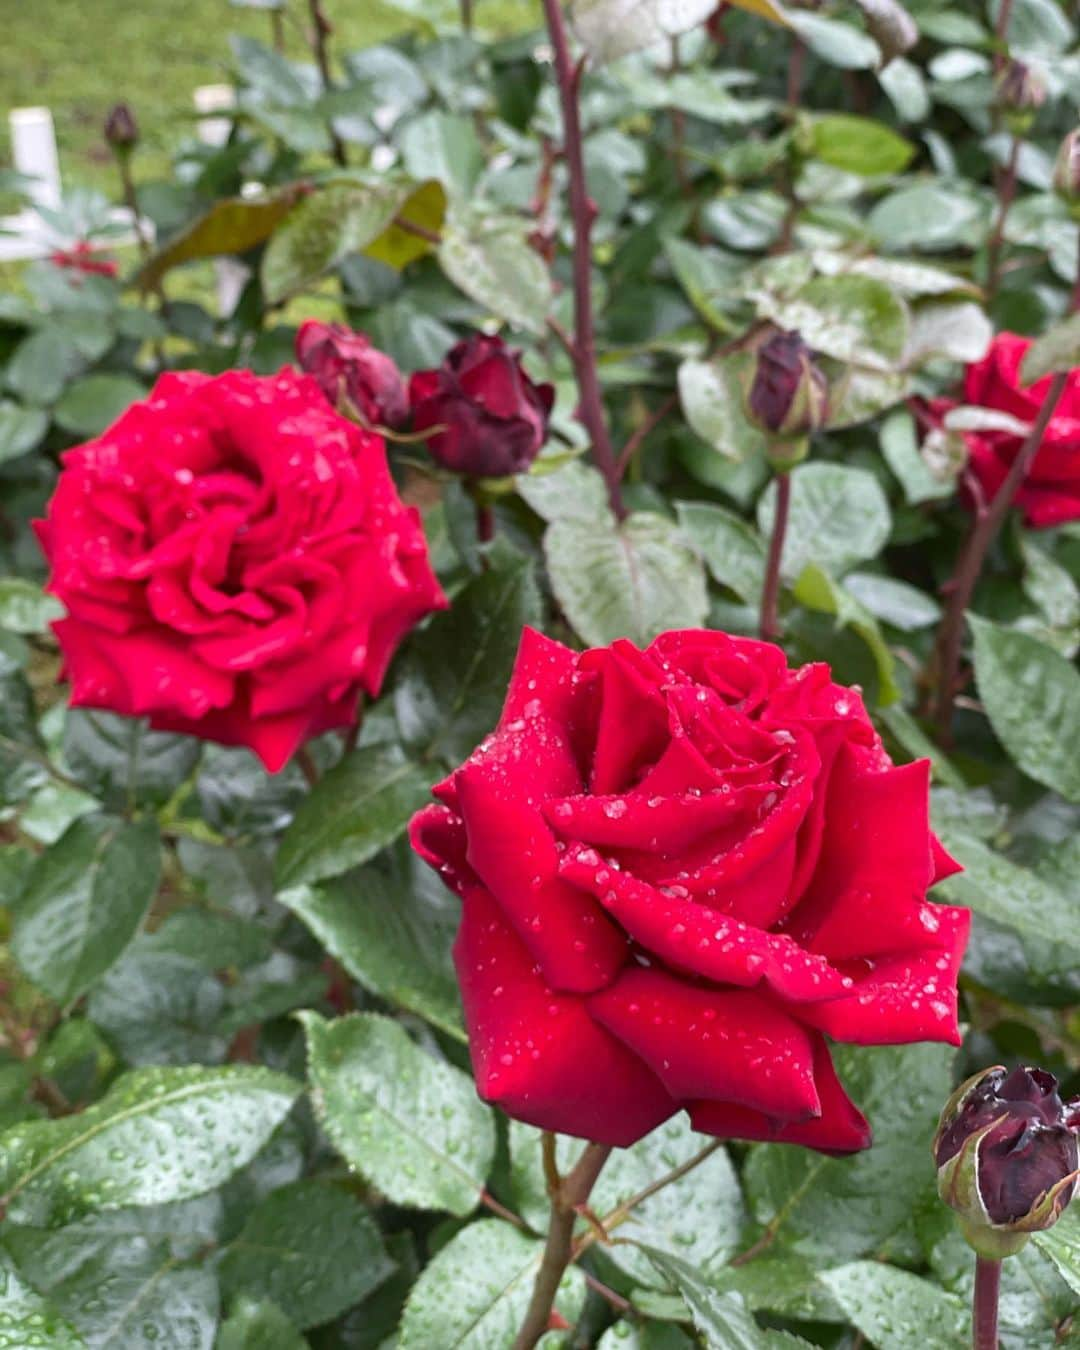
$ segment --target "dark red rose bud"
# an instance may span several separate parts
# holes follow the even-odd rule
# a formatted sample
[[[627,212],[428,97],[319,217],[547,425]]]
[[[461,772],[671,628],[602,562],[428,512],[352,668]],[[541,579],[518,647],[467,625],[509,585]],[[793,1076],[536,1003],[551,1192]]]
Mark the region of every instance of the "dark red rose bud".
[[[402,374],[389,356],[375,348],[366,335],[339,325],[310,320],[302,324],[297,334],[295,346],[297,362],[304,371],[314,376],[331,405],[368,427],[384,426],[394,429],[403,427],[409,416],[408,396]]]
[[[809,434],[823,426],[828,414],[828,386],[811,350],[796,332],[776,332],[758,348],[748,369],[747,406],[750,418],[777,441],[803,442]],[[785,462],[795,462],[805,454],[805,444],[797,455],[784,454]]]
[[[1059,150],[1054,168],[1053,185],[1055,190],[1075,211],[1080,203],[1080,130],[1074,130],[1066,136]]]
[[[997,1260],[1022,1248],[1030,1233],[1052,1227],[1072,1198],[1080,1172],[1080,1101],[1063,1104],[1055,1076],[1039,1068],[1018,1067],[1010,1072],[999,1065],[974,1076],[959,1088],[945,1107],[934,1143],[939,1193],[958,1212],[967,1241],[983,1256]]]
[[[706,31],[711,40],[718,45],[723,45],[726,40],[724,29],[724,19],[732,6],[724,0],[720,0],[712,14],[706,19],[705,24]]]
[[[410,383],[414,429],[419,432],[438,427],[445,428],[426,439],[433,458],[444,467],[472,477],[500,477],[526,471],[545,443],[549,417],[554,401],[554,387],[548,383],[533,383],[522,367],[520,352],[507,347],[501,338],[475,334],[453,346],[438,369],[414,373]]]
[[[139,134],[138,127],[133,112],[128,104],[122,102],[113,106],[107,115],[104,126],[104,136],[106,141],[115,152],[128,153],[138,144]]]

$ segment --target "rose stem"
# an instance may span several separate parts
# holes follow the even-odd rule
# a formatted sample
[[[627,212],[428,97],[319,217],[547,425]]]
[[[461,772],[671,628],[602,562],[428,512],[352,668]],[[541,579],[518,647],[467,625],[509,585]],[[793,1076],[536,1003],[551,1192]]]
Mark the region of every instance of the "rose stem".
[[[332,93],[334,86],[330,68],[328,40],[333,29],[323,10],[322,0],[309,0],[309,10],[312,26],[312,48],[319,71],[323,91],[327,94]],[[329,127],[333,160],[340,166],[344,167],[347,161],[344,145],[334,129],[331,121]]]
[[[310,751],[307,746],[302,746],[296,752],[296,760],[310,787],[315,787],[319,781],[319,772]]]
[[[770,540],[765,579],[761,599],[759,632],[762,639],[775,642],[779,635],[778,607],[780,584],[780,568],[790,506],[790,473],[778,472],[775,479],[777,492],[776,499],[775,516]]]
[[[998,1312],[1001,1266],[1001,1261],[977,1256],[973,1301],[973,1350],[998,1350]]]
[[[998,209],[994,226],[987,248],[987,294],[991,299],[995,295],[1000,280],[1001,260],[1006,223],[1015,195],[1017,180],[1017,167],[1021,143],[1019,137],[1013,136],[1008,162],[998,181]]]
[[[495,518],[492,506],[488,503],[477,501],[476,506],[476,527],[477,541],[482,545],[490,542],[495,537]]]
[[[997,49],[994,56],[994,63],[995,69],[1000,70],[1005,63],[1008,46],[1008,31],[1014,0],[1002,0],[995,29],[995,34]]]
[[[473,7],[472,0],[460,0],[460,11],[462,28],[465,33],[471,35],[473,24]]]
[[[564,124],[564,154],[569,176],[569,199],[574,226],[573,273],[575,328],[571,354],[580,396],[580,417],[590,437],[593,456],[606,484],[611,508],[618,519],[626,518],[615,457],[604,414],[596,364],[594,323],[592,310],[590,235],[597,209],[587,190],[578,102],[578,94],[585,63],[584,57],[575,67],[571,62],[560,0],[542,0],[553,53]]]
[[[550,1220],[545,1248],[525,1318],[511,1350],[532,1350],[548,1329],[557,1291],[572,1255],[573,1232],[578,1208],[587,1201],[593,1186],[611,1151],[611,1147],[594,1143],[588,1144],[575,1167],[563,1178],[559,1177],[553,1166],[554,1136],[545,1131],[544,1146],[551,1201]]]
[[[801,37],[795,37],[790,46],[787,76],[786,101],[791,108],[798,108],[801,99],[806,51],[806,45]]]
[[[961,656],[965,613],[970,603],[986,557],[1039,450],[1045,433],[1064,391],[1069,372],[1059,370],[1052,380],[1038,415],[1003,483],[989,505],[977,498],[974,522],[953,576],[946,585],[948,600],[937,638],[938,677],[935,722],[941,737],[947,734],[951,723]],[[1078,255],[1078,273],[1071,297],[1070,312],[1080,310],[1080,259]]]

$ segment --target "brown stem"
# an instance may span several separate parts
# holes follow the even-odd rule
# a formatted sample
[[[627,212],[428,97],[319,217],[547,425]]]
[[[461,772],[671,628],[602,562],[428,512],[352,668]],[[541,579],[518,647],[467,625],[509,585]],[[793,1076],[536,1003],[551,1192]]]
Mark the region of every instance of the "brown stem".
[[[495,536],[495,518],[492,506],[488,502],[476,501],[476,530],[478,544],[488,544]]]
[[[999,179],[998,192],[998,209],[992,233],[987,248],[987,295],[992,298],[996,292],[1000,279],[1002,250],[1007,219],[1016,193],[1018,159],[1021,146],[1020,138],[1013,136],[1008,162]]]
[[[776,476],[776,497],[775,516],[770,540],[765,579],[761,598],[759,631],[762,638],[767,641],[776,641],[779,635],[778,607],[780,586],[780,568],[789,512],[791,484],[789,472],[779,472]]]
[[[578,102],[579,87],[584,67],[584,59],[575,66],[571,62],[560,0],[542,0],[554,57],[554,62],[562,109],[564,132],[564,154],[569,176],[569,200],[574,227],[573,282],[575,305],[575,335],[572,352],[580,398],[580,417],[590,437],[593,456],[606,484],[611,508],[619,520],[625,517],[615,457],[605,417],[596,364],[594,320],[592,312],[590,235],[597,207],[588,194]]]
[[[974,521],[953,577],[948,584],[948,599],[938,638],[938,683],[935,719],[940,735],[946,736],[951,722],[961,656],[965,616],[988,553],[1041,446],[1044,434],[1062,396],[1069,372],[1058,372],[1051,382],[1038,416],[1011,467],[1007,476],[990,504],[977,509]]]
[[[436,246],[442,242],[440,234],[401,216],[396,216],[393,224],[405,232],[420,238]]]
[[[283,53],[285,49],[285,36],[283,15],[281,9],[273,9],[271,13],[271,20],[273,47],[279,53]]]
[[[296,760],[310,787],[315,787],[319,781],[319,772],[310,751],[307,746],[302,746],[296,752]]]
[[[973,1302],[973,1350],[998,1350],[998,1313],[1001,1267],[1001,1262],[978,1256],[977,1260]]]
[[[795,37],[790,48],[787,75],[786,102],[793,108],[798,107],[801,99],[805,65],[806,45],[800,37]]]
[[[532,1350],[548,1329],[558,1289],[572,1255],[573,1232],[579,1206],[584,1205],[611,1151],[609,1146],[589,1143],[573,1170],[564,1178],[550,1178],[557,1183],[551,1187],[551,1213],[545,1249],[525,1318],[511,1350]],[[545,1160],[553,1153],[553,1145],[546,1144],[553,1136],[545,1135]]]
[[[1007,38],[1014,0],[1002,0],[995,29],[996,47],[994,58],[995,69],[999,71],[1006,61],[1008,47]]]
[[[467,34],[471,35],[473,27],[473,5],[472,0],[460,0],[460,12],[463,31]]]
[[[139,213],[137,194],[134,179],[131,172],[130,153],[121,153],[116,156],[121,179],[124,201],[132,218],[132,225],[141,259],[145,263],[151,255],[151,245],[145,233]]]
[[[639,427],[629,437],[617,461],[617,469],[620,479],[624,476],[635,455],[645,440],[657,426],[678,404],[678,394],[672,394],[653,410]]]
[[[323,9],[322,0],[309,0],[309,12],[312,25],[312,46],[320,76],[323,92],[327,94],[333,92],[334,84],[330,68],[329,51],[329,38],[334,29]],[[333,159],[340,166],[344,167],[347,162],[344,144],[330,123],[329,129]]]

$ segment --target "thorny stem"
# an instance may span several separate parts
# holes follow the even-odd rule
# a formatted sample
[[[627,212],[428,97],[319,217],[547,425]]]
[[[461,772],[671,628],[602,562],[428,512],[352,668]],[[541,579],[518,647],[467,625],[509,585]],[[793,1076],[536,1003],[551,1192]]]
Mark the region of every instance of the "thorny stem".
[[[1013,136],[1008,161],[999,181],[998,194],[998,209],[992,233],[987,248],[987,295],[992,298],[997,290],[1000,278],[1004,232],[1016,191],[1018,161],[1021,144],[1019,137]]]
[[[776,641],[779,635],[778,609],[780,585],[780,568],[789,512],[791,485],[789,472],[779,472],[776,476],[776,499],[775,516],[770,540],[765,579],[761,598],[759,632],[762,639],[768,641]]]
[[[978,1256],[976,1262],[976,1271],[973,1301],[973,1350],[998,1350],[998,1310],[1001,1268],[1001,1262]]]
[[[513,1350],[532,1350],[548,1329],[558,1289],[573,1253],[573,1231],[579,1208],[587,1201],[593,1186],[611,1151],[609,1146],[592,1143],[587,1145],[579,1161],[565,1178],[559,1176],[554,1164],[554,1136],[547,1132],[544,1137],[545,1153],[545,1171],[548,1177],[551,1200],[550,1222],[545,1248],[526,1315],[513,1345]]]
[[[578,102],[584,59],[575,66],[571,62],[560,0],[543,0],[562,108],[564,135],[564,154],[569,176],[569,199],[574,228],[573,283],[575,310],[575,332],[571,351],[580,397],[580,417],[590,437],[593,456],[606,484],[612,510],[618,519],[626,518],[615,457],[605,418],[597,371],[591,289],[591,229],[597,208],[588,194]]]
[[[322,0],[309,0],[309,10],[312,26],[312,47],[320,75],[323,92],[327,94],[332,93],[334,86],[330,67],[328,41],[333,28],[323,9]],[[333,159],[340,166],[344,167],[347,161],[344,145],[331,124],[329,128]]]

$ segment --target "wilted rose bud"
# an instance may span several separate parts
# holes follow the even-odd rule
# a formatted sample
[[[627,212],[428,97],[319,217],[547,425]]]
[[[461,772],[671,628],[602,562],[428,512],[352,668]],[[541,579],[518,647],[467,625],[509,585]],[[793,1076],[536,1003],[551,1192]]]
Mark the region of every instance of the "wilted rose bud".
[[[1080,129],[1071,132],[1066,136],[1059,150],[1054,167],[1053,184],[1055,190],[1065,201],[1075,208],[1080,204]]]
[[[138,126],[129,104],[122,102],[113,106],[107,115],[104,126],[105,140],[116,153],[127,154],[137,145],[139,137]]]
[[[828,385],[812,351],[797,332],[776,332],[758,347],[748,371],[747,406],[750,418],[771,436],[771,458],[779,452],[788,466],[804,456],[806,436],[824,426],[828,413]],[[784,442],[791,447],[788,452],[783,450]],[[797,445],[800,453],[793,453]]]
[[[368,426],[402,427],[408,419],[408,397],[403,377],[392,358],[374,347],[366,335],[338,325],[309,320],[302,324],[296,336],[295,348],[298,365],[316,379],[329,402],[336,408],[353,415]]]
[[[1038,110],[1046,100],[1047,92],[1045,80],[1036,70],[1021,61],[1010,59],[998,74],[995,85],[995,104],[1001,111],[1007,126],[1014,136],[1022,136],[1031,128]]]
[[[981,1256],[998,1260],[1021,1249],[1030,1233],[1052,1227],[1072,1198],[1080,1172],[1080,1100],[1063,1104],[1055,1077],[1044,1069],[1020,1067],[1010,1071],[999,1065],[976,1074],[959,1088],[944,1108],[933,1146],[941,1198],[958,1212],[965,1237]]]
[[[441,426],[445,429],[427,438],[427,446],[434,459],[445,467],[472,477],[500,477],[526,471],[543,446],[554,397],[553,385],[533,382],[523,370],[520,352],[507,347],[500,338],[474,334],[454,346],[438,369],[415,373],[409,383],[416,432]]]

